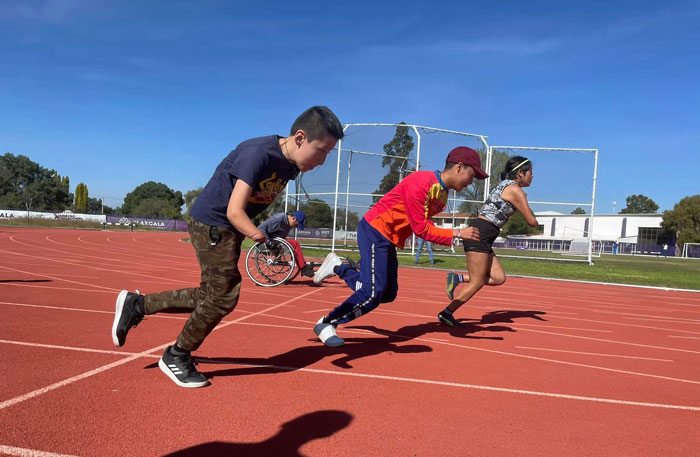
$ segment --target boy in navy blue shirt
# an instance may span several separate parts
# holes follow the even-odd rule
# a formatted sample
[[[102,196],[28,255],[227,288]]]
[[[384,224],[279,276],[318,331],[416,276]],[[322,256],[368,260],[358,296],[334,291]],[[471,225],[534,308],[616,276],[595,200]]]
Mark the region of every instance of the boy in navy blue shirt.
[[[245,236],[257,242],[265,241],[265,236],[250,220],[268,207],[285,188],[287,181],[324,163],[328,154],[343,135],[343,128],[335,114],[328,107],[314,106],[300,115],[293,124],[289,137],[273,135],[244,141],[221,162],[191,209],[187,227],[201,268],[201,281],[199,287],[142,295],[124,290],[117,296],[112,335],[115,346],[122,346],[130,329],[141,321],[145,315],[161,312],[191,314],[174,344],[167,347],[159,363],[160,369],[176,384],[183,387],[201,387],[208,384],[208,380],[196,369],[191,355],[221,320],[235,308],[238,300],[241,282],[241,274],[238,269],[241,244]]]

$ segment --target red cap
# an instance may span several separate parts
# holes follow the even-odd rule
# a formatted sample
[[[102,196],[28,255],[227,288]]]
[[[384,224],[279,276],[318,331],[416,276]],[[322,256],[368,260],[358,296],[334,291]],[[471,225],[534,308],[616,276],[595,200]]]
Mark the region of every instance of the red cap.
[[[458,163],[460,162],[473,168],[475,172],[475,177],[478,179],[484,179],[489,176],[481,167],[481,160],[479,154],[474,150],[468,147],[463,146],[459,146],[450,151],[447,157],[447,162],[454,163]]]

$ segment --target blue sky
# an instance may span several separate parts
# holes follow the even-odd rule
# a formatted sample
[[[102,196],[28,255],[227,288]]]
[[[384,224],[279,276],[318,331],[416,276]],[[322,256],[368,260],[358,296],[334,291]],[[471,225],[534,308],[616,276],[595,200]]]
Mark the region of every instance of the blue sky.
[[[684,197],[699,193],[700,160],[700,1],[510,2],[344,2],[188,1],[6,0],[0,3],[0,153],[21,154],[70,178],[72,187],[85,181],[92,197],[104,196],[106,204],[118,207],[126,193],[150,179],[184,192],[205,184],[218,162],[244,139],[276,133],[286,134],[294,118],[309,105],[322,104],[331,107],[343,122],[404,122],[488,135],[490,144],[590,148],[600,149],[596,213],[611,213],[613,200],[621,210],[628,195],[645,194],[667,210]],[[536,172],[532,190],[538,185],[555,199],[557,188]]]

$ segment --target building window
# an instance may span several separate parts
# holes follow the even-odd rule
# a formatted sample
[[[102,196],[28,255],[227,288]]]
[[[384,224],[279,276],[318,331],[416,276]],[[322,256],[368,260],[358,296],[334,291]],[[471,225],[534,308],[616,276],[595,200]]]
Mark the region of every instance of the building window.
[[[638,230],[637,240],[637,244],[639,247],[644,246],[656,246],[660,244],[660,240],[662,233],[662,227],[639,227]]]

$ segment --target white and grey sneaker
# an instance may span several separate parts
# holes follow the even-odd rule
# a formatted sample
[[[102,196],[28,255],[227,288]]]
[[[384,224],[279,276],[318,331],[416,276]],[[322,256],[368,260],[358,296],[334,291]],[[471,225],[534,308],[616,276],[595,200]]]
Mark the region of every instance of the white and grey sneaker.
[[[334,252],[330,252],[325,258],[323,262],[314,275],[313,282],[317,284],[322,282],[326,278],[334,275],[335,273],[334,269],[343,263],[340,257],[335,254]]]
[[[335,326],[329,323],[323,323],[324,317],[321,317],[314,327],[313,331],[326,346],[333,347],[338,347],[344,345],[344,340],[337,336]]]
[[[209,382],[206,377],[197,371],[194,360],[190,354],[176,355],[171,352],[172,346],[168,346],[165,350],[163,356],[159,361],[158,365],[162,372],[166,374],[171,380],[181,387],[190,388],[196,388],[206,386]]]

